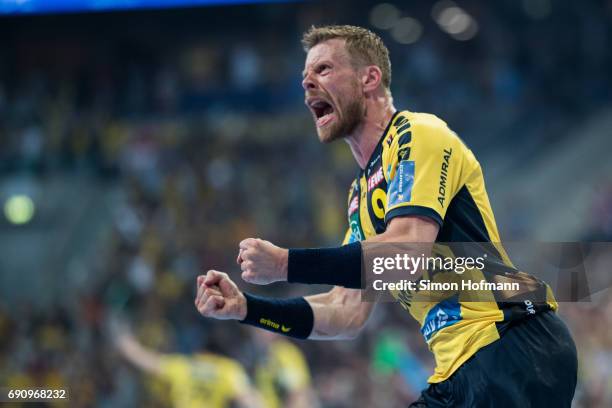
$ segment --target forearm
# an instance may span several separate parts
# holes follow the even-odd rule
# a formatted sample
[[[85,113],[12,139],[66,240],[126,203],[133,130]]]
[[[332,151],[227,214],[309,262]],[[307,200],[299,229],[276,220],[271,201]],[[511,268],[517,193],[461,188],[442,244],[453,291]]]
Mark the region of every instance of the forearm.
[[[241,323],[247,324],[283,335],[303,339],[331,340],[336,339],[353,339],[365,324],[373,307],[373,303],[362,302],[360,290],[353,290],[340,287],[336,287],[330,291],[326,293],[309,296],[305,298],[281,299],[268,298],[245,294],[247,315]]]
[[[244,293],[244,297],[246,302],[246,317],[240,322],[253,326],[287,336],[301,339],[305,339],[309,337],[312,331],[314,318],[312,308],[306,300],[302,297],[287,299],[280,299],[257,296],[248,293]]]
[[[316,340],[327,340],[354,339],[365,324],[370,314],[373,307],[373,303],[361,302],[361,295],[359,290],[336,287],[329,292],[306,297],[306,299],[312,308],[314,317],[313,330],[308,338]]]
[[[288,282],[295,283],[318,284],[327,284],[355,289],[363,288],[365,280],[362,275],[363,269],[364,250],[373,248],[366,244],[397,243],[415,243],[416,257],[422,253],[424,243],[432,244],[436,239],[439,227],[434,221],[418,217],[409,217],[405,218],[395,218],[390,221],[386,231],[378,235],[371,237],[364,241],[333,248],[303,249],[289,249],[286,276]]]
[[[315,340],[345,340],[355,338],[359,331],[360,327],[354,316],[345,317],[346,313],[342,305],[326,304],[312,302],[311,305],[314,315],[314,324],[313,329],[308,339]]]

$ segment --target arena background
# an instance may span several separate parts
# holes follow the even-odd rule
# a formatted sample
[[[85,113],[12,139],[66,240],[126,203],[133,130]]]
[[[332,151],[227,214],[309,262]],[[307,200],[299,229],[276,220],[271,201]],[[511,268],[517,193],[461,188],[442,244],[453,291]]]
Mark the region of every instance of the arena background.
[[[322,147],[318,142],[300,85],[304,56],[300,43],[301,32],[312,24],[341,23],[364,25],[380,34],[392,52],[394,105],[399,108],[436,113],[449,123],[480,158],[503,240],[521,241],[612,240],[612,1],[529,0],[469,1],[450,2],[406,1],[383,5],[365,1],[301,2],[145,10],[71,12],[66,14],[24,13],[11,0],[0,3],[0,85],[0,386],[68,388],[71,406],[167,406],[168,402],[150,387],[148,377],[118,356],[103,327],[110,310],[118,310],[128,317],[141,342],[160,351],[194,353],[213,343],[249,368],[251,332],[234,322],[216,322],[199,317],[193,305],[196,276],[210,268],[226,270],[248,291],[286,296],[326,289],[278,285],[268,288],[252,287],[240,281],[234,261],[239,240],[255,235],[287,247],[337,245],[344,233],[347,188],[357,168],[344,142]],[[310,365],[314,390],[322,407],[402,407],[417,396],[432,368],[432,360],[417,326],[397,305],[380,306],[359,339],[349,342],[298,342]],[[612,407],[612,296],[607,289],[586,302],[561,304],[560,312],[574,334],[579,354],[579,379],[575,407]]]

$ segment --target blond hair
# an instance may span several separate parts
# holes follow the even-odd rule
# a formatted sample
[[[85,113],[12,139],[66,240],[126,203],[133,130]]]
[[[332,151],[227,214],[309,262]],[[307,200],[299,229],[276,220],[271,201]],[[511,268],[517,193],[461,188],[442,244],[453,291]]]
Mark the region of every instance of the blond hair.
[[[303,34],[302,41],[303,47],[306,52],[318,44],[333,39],[344,39],[346,43],[346,48],[354,66],[358,67],[366,65],[376,65],[382,70],[382,83],[387,90],[390,90],[391,76],[391,65],[388,50],[380,37],[371,31],[362,27],[347,25],[331,25],[327,26],[317,27],[313,26]]]

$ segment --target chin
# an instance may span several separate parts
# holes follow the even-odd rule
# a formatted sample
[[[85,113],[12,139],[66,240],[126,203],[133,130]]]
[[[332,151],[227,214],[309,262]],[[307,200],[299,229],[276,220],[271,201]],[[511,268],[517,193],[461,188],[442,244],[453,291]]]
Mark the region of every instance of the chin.
[[[336,124],[325,128],[317,128],[317,134],[319,139],[321,143],[327,144],[343,138],[344,136],[339,130]]]
[[[324,144],[327,144],[332,142],[338,139],[339,137],[327,131],[323,131],[317,130],[319,141]]]
[[[320,142],[326,144],[332,141],[333,140],[329,134],[330,133],[326,132],[317,131],[318,137]]]

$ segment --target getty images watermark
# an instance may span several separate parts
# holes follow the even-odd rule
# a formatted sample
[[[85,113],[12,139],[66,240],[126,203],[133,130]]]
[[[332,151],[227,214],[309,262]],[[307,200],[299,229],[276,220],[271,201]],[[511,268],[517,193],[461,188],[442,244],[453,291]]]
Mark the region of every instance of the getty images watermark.
[[[389,270],[398,271],[413,275],[422,270],[452,272],[460,275],[475,269],[484,270],[487,257],[486,253],[479,257],[447,256],[427,256],[423,253],[417,256],[406,253],[400,254],[396,252],[395,256],[386,257],[382,256],[374,257],[372,261],[372,272],[378,276]],[[475,282],[470,279],[464,279],[460,282],[452,281],[444,281],[436,282],[429,279],[420,279],[416,280],[404,279],[388,282],[382,278],[373,280],[372,286],[376,290],[409,290],[414,291],[419,290],[423,291],[474,290],[520,290],[519,282],[488,282],[483,279]]]
[[[545,302],[550,299],[551,289],[557,301],[588,301],[592,295],[611,286],[612,276],[605,266],[612,262],[612,243],[607,242],[575,243],[490,243],[458,242],[454,243],[417,244],[393,243],[363,243],[362,301],[385,301],[436,302],[457,295],[462,301],[489,302]]]

